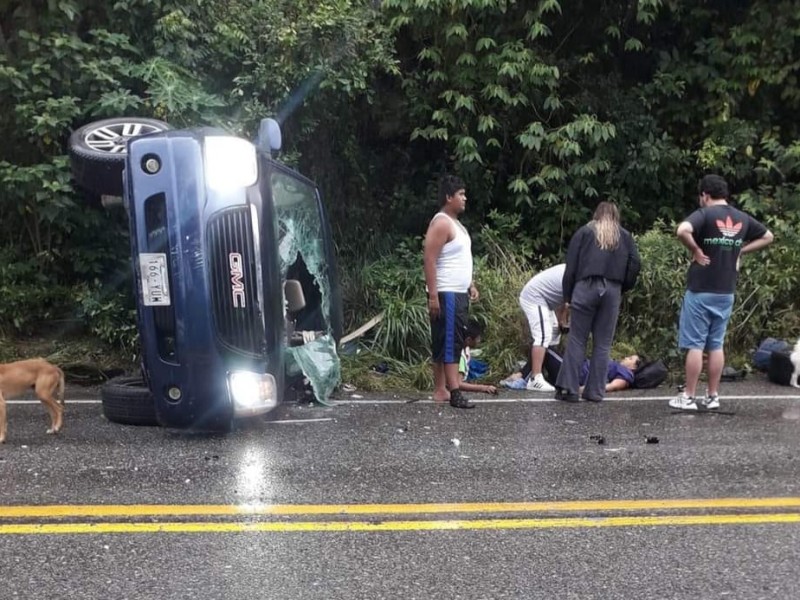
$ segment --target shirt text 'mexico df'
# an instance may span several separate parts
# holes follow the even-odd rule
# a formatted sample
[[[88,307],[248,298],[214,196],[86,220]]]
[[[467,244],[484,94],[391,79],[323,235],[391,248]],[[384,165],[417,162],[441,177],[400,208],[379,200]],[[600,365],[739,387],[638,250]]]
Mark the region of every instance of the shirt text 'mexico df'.
[[[751,216],[727,204],[719,204],[698,209],[686,218],[693,228],[693,238],[710,260],[709,265],[703,266],[693,261],[689,269],[687,285],[689,291],[697,293],[709,293],[730,294],[734,293],[738,276],[736,265],[742,246],[765,235],[768,229]]]

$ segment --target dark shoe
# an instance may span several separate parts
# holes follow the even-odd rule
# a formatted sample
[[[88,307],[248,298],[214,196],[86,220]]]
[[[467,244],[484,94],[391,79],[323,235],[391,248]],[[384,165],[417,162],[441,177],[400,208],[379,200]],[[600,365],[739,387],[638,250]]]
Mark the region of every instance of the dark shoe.
[[[603,401],[603,398],[595,398],[584,396],[580,397],[584,400],[592,402],[598,403]]]
[[[459,390],[452,390],[450,398],[450,405],[455,408],[468,409],[475,408],[475,404],[470,402]]]
[[[554,398],[557,400],[574,403],[579,403],[579,398],[577,394],[572,392],[568,392],[558,387]]]

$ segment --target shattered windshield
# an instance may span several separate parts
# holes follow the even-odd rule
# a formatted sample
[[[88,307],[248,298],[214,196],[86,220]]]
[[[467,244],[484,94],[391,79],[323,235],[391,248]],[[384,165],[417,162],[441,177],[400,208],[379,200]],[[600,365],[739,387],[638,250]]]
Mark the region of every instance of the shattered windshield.
[[[306,332],[306,344],[288,346],[289,369],[295,373],[301,371],[310,381],[318,401],[325,402],[338,384],[340,377],[340,366],[331,330],[331,285],[320,216],[315,188],[289,174],[278,171],[271,176],[272,193],[277,219],[279,257],[282,281],[293,280],[299,281],[306,306],[287,316],[296,332]]]

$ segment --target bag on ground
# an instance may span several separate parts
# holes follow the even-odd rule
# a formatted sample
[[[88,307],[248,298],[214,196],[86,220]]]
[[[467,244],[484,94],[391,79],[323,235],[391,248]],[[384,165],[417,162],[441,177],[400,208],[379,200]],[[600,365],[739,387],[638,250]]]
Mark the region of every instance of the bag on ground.
[[[767,372],[767,376],[770,381],[777,384],[787,386],[791,385],[791,379],[794,369],[794,367],[790,357],[791,353],[791,349],[787,349],[789,350],[772,352]]]
[[[659,359],[642,365],[634,374],[633,388],[652,388],[656,387],[664,381],[668,375],[668,371],[666,366],[662,360]]]
[[[771,356],[773,352],[777,352],[790,350],[791,346],[788,342],[774,338],[768,337],[761,342],[753,355],[752,360],[753,366],[757,369],[765,372],[769,370]]]

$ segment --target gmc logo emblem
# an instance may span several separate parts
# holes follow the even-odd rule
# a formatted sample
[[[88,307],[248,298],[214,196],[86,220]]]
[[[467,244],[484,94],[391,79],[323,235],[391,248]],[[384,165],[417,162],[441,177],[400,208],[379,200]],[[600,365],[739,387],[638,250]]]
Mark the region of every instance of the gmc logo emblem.
[[[230,277],[232,289],[232,296],[233,306],[239,308],[245,308],[246,304],[245,295],[245,290],[243,278],[243,260],[241,254],[237,253],[230,253],[229,257]]]

